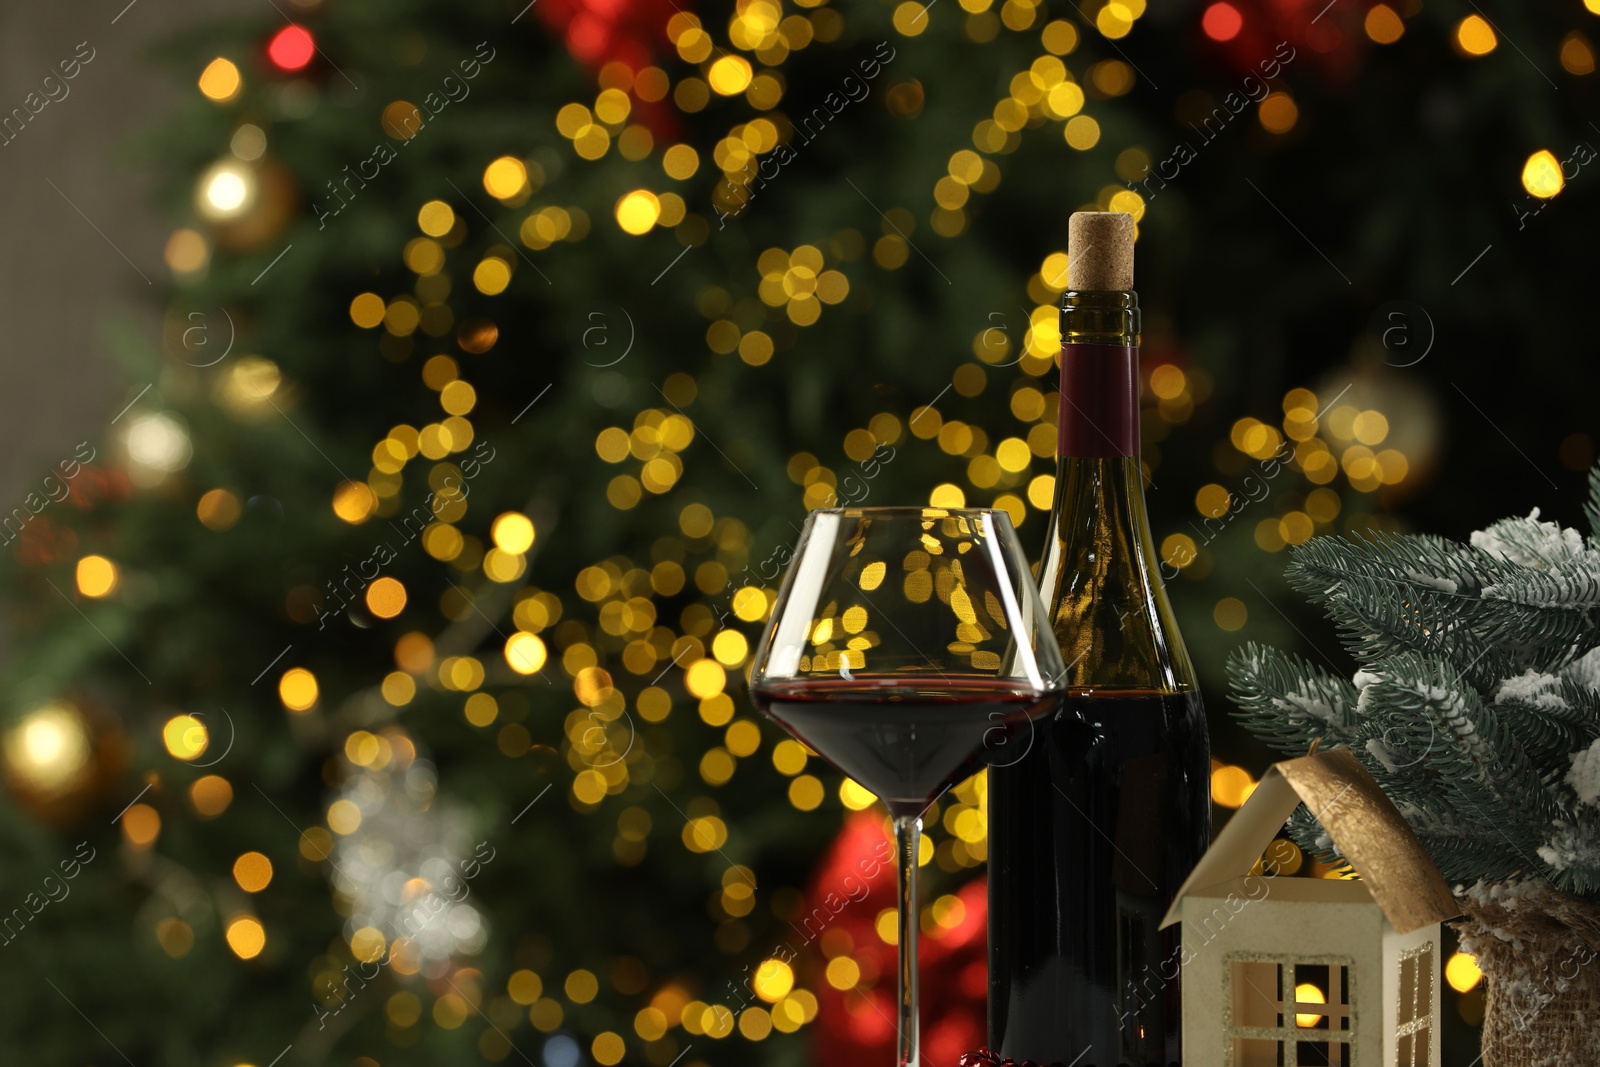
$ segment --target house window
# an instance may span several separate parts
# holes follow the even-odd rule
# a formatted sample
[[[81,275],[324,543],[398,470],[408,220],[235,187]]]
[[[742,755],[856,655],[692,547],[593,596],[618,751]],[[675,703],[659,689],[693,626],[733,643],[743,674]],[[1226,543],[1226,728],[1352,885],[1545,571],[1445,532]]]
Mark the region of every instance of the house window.
[[[1431,1052],[1431,1034],[1433,987],[1435,963],[1432,943],[1402,952],[1399,958],[1398,1006],[1396,1024],[1398,1038],[1396,1067],[1432,1067]]]
[[[1224,1029],[1232,1067],[1352,1067],[1354,959],[1346,957],[1281,957],[1237,952],[1226,957],[1230,987]]]

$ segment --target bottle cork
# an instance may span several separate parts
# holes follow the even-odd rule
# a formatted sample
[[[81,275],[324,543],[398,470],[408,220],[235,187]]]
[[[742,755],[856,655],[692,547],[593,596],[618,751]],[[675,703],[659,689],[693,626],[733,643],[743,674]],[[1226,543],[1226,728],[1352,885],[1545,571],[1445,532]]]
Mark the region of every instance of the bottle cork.
[[[1124,291],[1133,289],[1134,220],[1131,215],[1119,212],[1075,212],[1069,218],[1067,288],[1076,291]]]

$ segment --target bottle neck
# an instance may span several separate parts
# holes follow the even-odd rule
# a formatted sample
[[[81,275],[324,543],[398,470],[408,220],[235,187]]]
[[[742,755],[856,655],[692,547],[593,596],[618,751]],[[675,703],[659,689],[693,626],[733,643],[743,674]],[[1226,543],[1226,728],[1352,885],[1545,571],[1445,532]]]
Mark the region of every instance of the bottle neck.
[[[1140,316],[1136,294],[1130,291],[1070,291],[1063,295],[1060,316],[1060,332],[1062,339],[1058,456],[1062,458],[1137,458],[1139,452],[1138,355]]]
[[[1175,692],[1192,688],[1192,670],[1173,621],[1161,581],[1145,507],[1143,473],[1139,455],[1138,352],[1140,317],[1135,293],[1070,291],[1063,296],[1061,313],[1062,363],[1059,460],[1054,511],[1041,577],[1044,594],[1049,598],[1056,635],[1068,664],[1068,686],[1085,691],[1120,688]]]
[[[1132,291],[1095,291],[1069,290],[1062,295],[1059,323],[1063,343],[1082,343],[1139,346],[1141,319],[1136,293]]]

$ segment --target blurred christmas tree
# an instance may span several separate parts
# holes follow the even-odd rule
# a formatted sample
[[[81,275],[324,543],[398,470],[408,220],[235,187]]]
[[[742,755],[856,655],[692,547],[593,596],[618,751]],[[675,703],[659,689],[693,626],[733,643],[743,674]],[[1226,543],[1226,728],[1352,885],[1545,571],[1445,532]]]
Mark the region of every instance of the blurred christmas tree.
[[[1403,6],[1219,5],[1146,17],[1143,0],[1046,7],[1019,0],[861,5],[746,0],[693,13],[675,3],[304,1],[289,24],[251,18],[174,41],[168,58],[200,94],[154,141],[174,218],[163,345],[124,338],[129,406],[7,522],[16,635],[5,704],[10,860],[0,872],[7,922],[3,1041],[33,1058],[175,1064],[488,1061],[696,1064],[798,1063],[820,1007],[859,1050],[885,1038],[891,989],[872,898],[823,936],[803,932],[839,861],[807,880],[848,810],[873,801],[753,717],[737,680],[805,507],[866,500],[994,503],[1034,532],[1053,494],[1055,313],[1069,211],[1087,205],[1133,212],[1157,233],[1140,262],[1148,315],[1145,436],[1158,526],[1201,662],[1246,626],[1244,568],[1323,529],[1366,529],[1418,485],[1439,445],[1435,400],[1373,353],[1346,367],[1368,314],[1236,176],[1317,173],[1296,199],[1349,188],[1338,154],[1401,69],[1459,53],[1437,82],[1453,87],[1496,45],[1467,24]],[[981,778],[930,813],[928,931],[971,953],[985,812]],[[1348,248],[1332,215],[1309,227],[1365,285],[1456,270],[1479,246],[1451,224],[1405,245],[1389,213]],[[1390,128],[1375,138],[1413,162],[1427,218],[1451,165],[1489,158],[1498,191],[1529,149],[1412,143]],[[1279,264],[1249,320],[1217,314],[1215,290],[1182,279],[1255,276]],[[1217,106],[1241,117],[1175,179],[1148,181]],[[1471,322],[1484,309],[1442,280],[1412,291]],[[1270,95],[1224,96],[1276,55]],[[1559,54],[1574,77],[1593,52],[1574,29]],[[982,1017],[971,966],[945,981]],[[1282,642],[1288,629],[1258,613],[1247,632]],[[1238,800],[1240,768],[1224,767],[1218,799]],[[1299,140],[1319,102],[1327,137]],[[1501,85],[1532,78],[1507,57]]]

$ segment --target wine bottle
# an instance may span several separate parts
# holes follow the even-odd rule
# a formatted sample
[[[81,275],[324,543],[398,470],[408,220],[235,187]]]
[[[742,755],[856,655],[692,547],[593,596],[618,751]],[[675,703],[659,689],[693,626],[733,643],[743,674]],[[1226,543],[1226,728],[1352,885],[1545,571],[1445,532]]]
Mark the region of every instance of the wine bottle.
[[[990,1047],[1005,1057],[1078,1067],[1176,1065],[1181,1062],[1178,926],[1159,931],[1162,916],[1209,840],[1209,746],[1204,716],[1190,664],[1164,591],[1146,513],[1139,447],[1138,362],[1140,315],[1132,285],[1133,219],[1124,213],[1079,212],[1069,222],[1068,283],[1060,313],[1062,343],[1058,473],[1040,580],[1067,668],[1066,694],[1057,712],[1039,721],[1022,757],[990,769],[989,889],[990,907]]]

